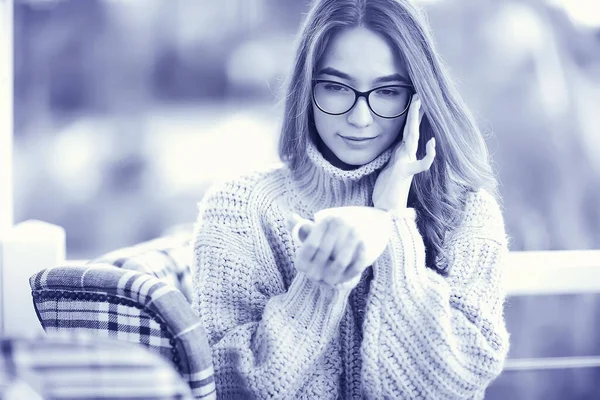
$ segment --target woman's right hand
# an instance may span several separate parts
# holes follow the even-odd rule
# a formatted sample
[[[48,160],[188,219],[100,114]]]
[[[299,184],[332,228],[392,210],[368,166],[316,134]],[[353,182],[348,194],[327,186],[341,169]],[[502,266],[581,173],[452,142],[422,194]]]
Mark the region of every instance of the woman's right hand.
[[[304,225],[299,232],[302,243],[296,254],[295,263],[296,270],[303,272],[309,279],[327,284],[338,289],[344,289],[353,288],[358,282],[362,273],[367,267],[364,257],[364,243],[354,228],[350,226],[338,217],[326,217],[318,222]],[[291,231],[293,226],[302,219],[295,214],[288,222],[288,227]]]

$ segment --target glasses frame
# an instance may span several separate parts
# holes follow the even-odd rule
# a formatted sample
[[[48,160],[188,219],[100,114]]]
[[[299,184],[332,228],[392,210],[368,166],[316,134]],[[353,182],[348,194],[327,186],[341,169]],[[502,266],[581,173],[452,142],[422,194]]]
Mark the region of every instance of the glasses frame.
[[[320,79],[314,79],[312,85],[312,97],[315,104],[319,110],[329,115],[342,115],[351,111],[357,103],[359,98],[364,97],[370,111],[379,117],[386,119],[392,119],[400,117],[407,112],[411,104],[413,95],[416,93],[414,86],[407,84],[392,84],[379,86],[364,92],[356,90],[356,89],[346,84],[337,81]],[[400,114],[390,117],[381,115],[374,111],[369,100],[369,96],[372,92],[389,87],[399,87],[410,88],[411,93],[408,104],[404,110]],[[339,113],[332,113],[324,110],[317,102],[315,92],[315,86],[320,83],[331,83],[343,86],[353,91],[355,98],[354,102],[346,111]]]

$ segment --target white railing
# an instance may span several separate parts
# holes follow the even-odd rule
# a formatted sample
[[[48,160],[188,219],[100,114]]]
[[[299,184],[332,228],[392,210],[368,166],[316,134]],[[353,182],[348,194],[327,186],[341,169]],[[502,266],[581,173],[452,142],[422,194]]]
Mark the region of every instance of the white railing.
[[[530,358],[508,359],[505,364],[505,371],[539,370],[564,369],[600,367],[600,356],[581,356],[577,357],[550,357]]]
[[[571,250],[567,251],[540,251],[510,252],[505,269],[505,286],[510,296],[553,294],[584,293],[600,293],[600,250]]]
[[[542,251],[510,252],[505,268],[505,287],[510,297],[519,296],[594,293],[600,293],[600,250],[587,250],[583,251]],[[600,367],[600,355],[596,356],[562,357],[527,358],[513,358],[506,360],[504,371],[544,370]],[[88,260],[67,260],[68,265],[83,265]]]
[[[517,296],[600,293],[600,250],[571,251],[542,251],[510,252],[505,269],[505,287],[510,297]],[[600,355],[596,356],[562,357],[520,358],[507,359],[504,371],[564,369],[600,367]]]

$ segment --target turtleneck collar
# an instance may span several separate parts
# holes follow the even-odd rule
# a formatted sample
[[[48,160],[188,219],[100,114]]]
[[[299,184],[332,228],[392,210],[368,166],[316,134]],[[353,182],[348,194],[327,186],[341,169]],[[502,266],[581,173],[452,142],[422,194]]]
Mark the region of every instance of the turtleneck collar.
[[[306,208],[310,214],[324,208],[356,205],[367,206],[372,206],[372,192],[378,173],[387,163],[391,157],[392,150],[388,149],[369,163],[352,170],[344,170],[334,166],[325,159],[312,140],[307,140],[307,162],[299,168],[294,179],[294,190],[298,196],[297,200]]]

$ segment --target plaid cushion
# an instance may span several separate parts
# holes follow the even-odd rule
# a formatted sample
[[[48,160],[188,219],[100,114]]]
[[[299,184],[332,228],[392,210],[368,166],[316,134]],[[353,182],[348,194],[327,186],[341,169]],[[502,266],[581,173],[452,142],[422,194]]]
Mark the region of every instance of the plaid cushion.
[[[211,354],[206,333],[192,308],[179,290],[153,276],[135,271],[124,270],[111,265],[93,264],[95,265],[50,268],[34,274],[30,279],[35,308],[39,319],[46,331],[83,330],[96,336],[109,337],[141,344],[170,361],[188,382],[196,398],[216,398]]]
[[[184,230],[177,233],[172,234],[132,246],[119,249],[105,254],[88,262],[88,264],[110,264],[120,268],[146,273],[154,276],[174,286],[182,292],[190,304],[192,300],[192,275],[190,266],[191,262],[191,232]]]
[[[38,393],[40,398],[61,400],[70,399],[192,399],[191,390],[167,362],[140,346],[114,340],[100,339],[79,333],[71,332],[36,338],[5,338],[0,340],[2,359],[0,366],[0,375],[5,377],[4,381],[24,382],[29,386],[21,386],[14,395],[24,395],[23,390],[30,390],[26,397],[12,397],[14,398],[31,399],[33,394]],[[10,384],[3,387],[8,392]]]

